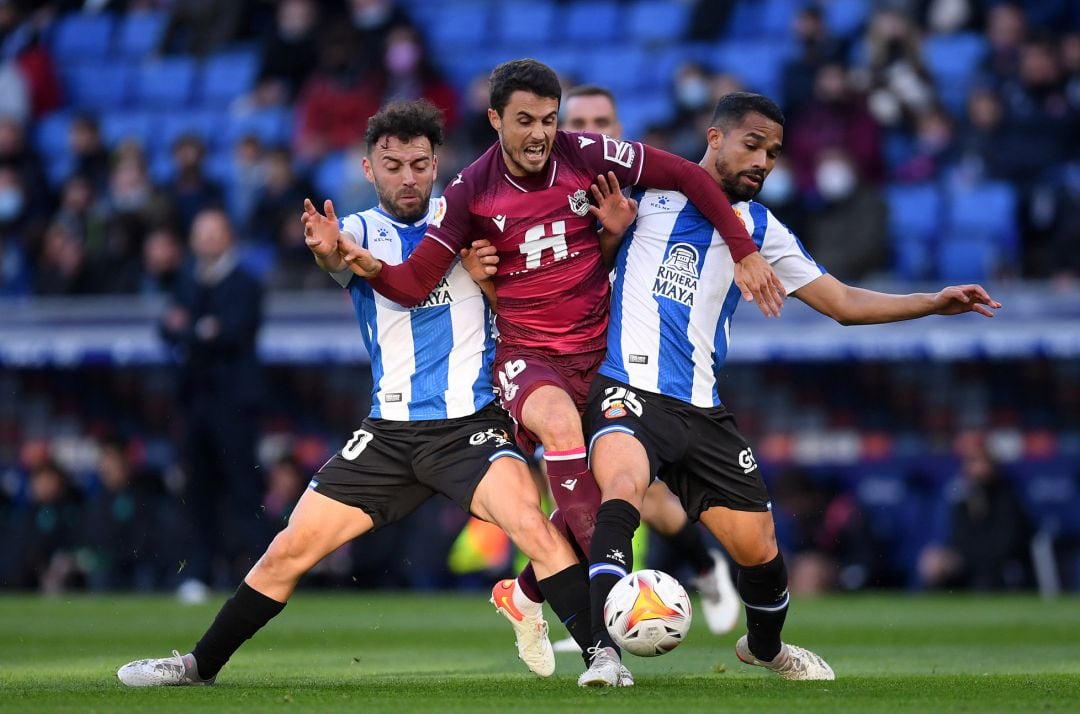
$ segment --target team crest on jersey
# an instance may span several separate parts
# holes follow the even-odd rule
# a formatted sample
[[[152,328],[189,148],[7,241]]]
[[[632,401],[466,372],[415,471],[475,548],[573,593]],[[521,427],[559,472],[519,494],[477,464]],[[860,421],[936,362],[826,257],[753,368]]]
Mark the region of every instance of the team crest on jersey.
[[[694,297],[697,291],[700,278],[697,265],[699,257],[698,250],[689,244],[679,243],[672,247],[667,257],[657,272],[652,292],[654,296],[668,298],[690,307],[694,306]]]
[[[589,202],[588,197],[584,189],[578,189],[572,196],[568,196],[570,207],[573,213],[579,216],[583,217],[588,214]]]
[[[445,198],[441,196],[437,199],[435,211],[429,222],[430,225],[436,227],[440,227],[442,221],[445,217],[447,210],[447,204]]]
[[[485,443],[489,441],[493,441],[496,447],[502,447],[510,444],[510,438],[506,431],[499,429],[492,428],[472,434],[469,439],[470,445],[477,446]]]
[[[635,157],[635,150],[630,142],[613,139],[605,135],[603,136],[604,148],[604,158],[607,160],[627,168],[632,167]]]

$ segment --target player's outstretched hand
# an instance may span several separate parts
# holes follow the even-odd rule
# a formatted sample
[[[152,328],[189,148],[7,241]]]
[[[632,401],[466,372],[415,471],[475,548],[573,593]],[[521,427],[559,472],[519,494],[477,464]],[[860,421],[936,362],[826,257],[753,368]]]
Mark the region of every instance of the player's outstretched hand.
[[[378,275],[382,268],[382,263],[367,250],[361,247],[346,234],[341,232],[338,240],[337,247],[338,254],[353,273],[365,279],[373,278]]]
[[[1000,303],[992,299],[981,285],[975,284],[952,286],[944,288],[934,296],[935,313],[942,315],[952,315],[970,312],[976,312],[987,317],[993,318],[994,314],[989,308],[997,309],[1003,306]]]
[[[497,271],[497,266],[499,259],[496,248],[488,240],[477,240],[472,242],[471,247],[461,249],[460,254],[462,264],[475,282],[482,282],[491,278]]]
[[[626,231],[636,218],[638,205],[636,200],[626,197],[622,194],[619,182],[614,172],[608,172],[606,177],[602,174],[597,176],[590,189],[597,205],[589,205],[588,210],[599,223],[608,231],[615,236],[621,237]]]
[[[735,265],[735,281],[740,289],[745,300],[754,300],[763,314],[768,317],[779,317],[786,291],[770,265],[759,252],[755,251],[745,257]]]
[[[332,201],[327,199],[324,204],[325,215],[319,213],[310,199],[305,198],[304,205],[304,211],[301,218],[305,231],[305,243],[315,256],[326,259],[337,250],[340,233],[338,219],[334,211]]]

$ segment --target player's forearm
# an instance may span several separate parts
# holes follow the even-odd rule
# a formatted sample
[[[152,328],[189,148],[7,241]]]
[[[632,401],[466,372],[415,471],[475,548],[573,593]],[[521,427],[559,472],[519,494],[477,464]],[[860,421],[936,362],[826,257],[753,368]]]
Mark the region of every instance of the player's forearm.
[[[606,269],[610,271],[614,266],[616,256],[622,239],[622,235],[618,235],[604,228],[599,231],[598,237],[602,260]]]
[[[390,266],[383,261],[381,271],[374,277],[368,279],[372,289],[396,303],[405,307],[412,307],[421,303],[432,291],[449,268],[455,255],[444,248],[442,245],[426,237],[404,263]]]
[[[344,270],[348,267],[340,255],[335,251],[326,256],[315,255],[315,261],[319,268],[329,273],[337,273]]]
[[[728,246],[734,261],[738,262],[758,249],[750,238],[743,223],[735,214],[726,195],[708,172],[697,164],[652,147],[645,147],[645,156],[643,170],[638,184],[664,190],[676,190],[686,195],[692,204],[712,223]]]
[[[934,295],[926,293],[916,293],[901,295],[883,293],[849,286],[846,298],[832,316],[843,325],[855,325],[876,324],[903,321],[924,317],[935,313]]]
[[[477,284],[487,299],[493,312],[498,312],[498,303],[496,290],[493,281],[489,279],[490,280],[477,281]]]

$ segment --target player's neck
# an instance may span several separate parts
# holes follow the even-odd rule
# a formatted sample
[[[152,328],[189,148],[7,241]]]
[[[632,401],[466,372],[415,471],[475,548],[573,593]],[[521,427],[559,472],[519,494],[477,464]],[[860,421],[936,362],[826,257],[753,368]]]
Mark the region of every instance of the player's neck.
[[[723,183],[722,178],[717,171],[716,166],[716,162],[708,150],[699,163],[713,179],[723,190]],[[734,205],[735,202],[730,200],[728,196],[730,202]]]

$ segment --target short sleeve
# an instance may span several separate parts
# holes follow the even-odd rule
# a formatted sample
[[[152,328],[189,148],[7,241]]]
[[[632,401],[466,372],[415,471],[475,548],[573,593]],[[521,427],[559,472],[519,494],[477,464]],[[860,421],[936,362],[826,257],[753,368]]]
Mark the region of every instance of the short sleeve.
[[[796,236],[767,209],[765,213],[766,224],[763,241],[760,248],[762,255],[772,266],[789,295],[822,275],[826,272],[810,255]]]

